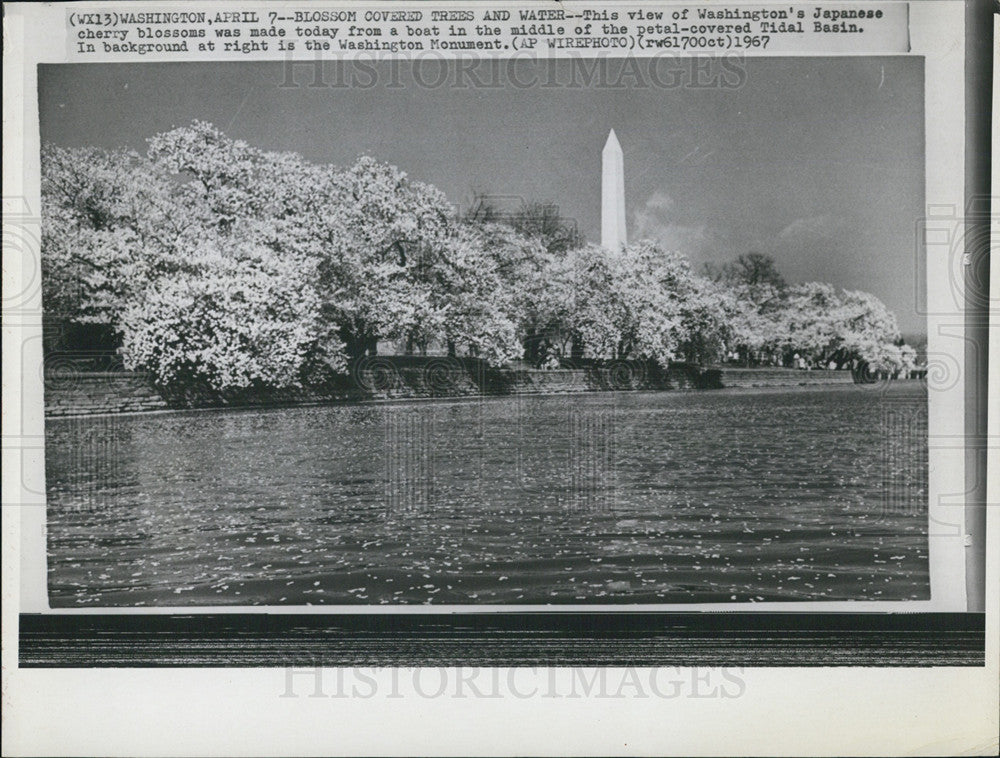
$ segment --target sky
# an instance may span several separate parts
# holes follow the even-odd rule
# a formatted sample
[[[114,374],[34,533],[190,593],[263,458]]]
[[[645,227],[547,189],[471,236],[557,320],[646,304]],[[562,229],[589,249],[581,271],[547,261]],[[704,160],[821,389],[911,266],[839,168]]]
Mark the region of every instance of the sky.
[[[294,151],[313,161],[347,166],[362,154],[392,163],[415,179],[437,185],[457,207],[466,207],[476,192],[506,197],[502,203],[515,208],[520,199],[554,201],[590,241],[600,242],[601,149],[612,127],[623,147],[628,239],[651,238],[688,256],[696,267],[754,251],[771,255],[790,282],[818,280],[875,293],[896,314],[903,333],[923,334],[927,326],[916,310],[917,226],[924,207],[923,60],[911,57],[842,57],[838,58],[751,58],[699,72],[676,61],[628,69],[619,61],[608,62],[587,83],[594,61],[481,62],[463,71],[436,60],[339,66],[328,62],[317,83],[314,64],[252,63],[85,64],[44,65],[38,68],[41,140],[64,146],[132,147],[144,153],[146,138],[197,119],[211,122],[230,136],[269,150]]]

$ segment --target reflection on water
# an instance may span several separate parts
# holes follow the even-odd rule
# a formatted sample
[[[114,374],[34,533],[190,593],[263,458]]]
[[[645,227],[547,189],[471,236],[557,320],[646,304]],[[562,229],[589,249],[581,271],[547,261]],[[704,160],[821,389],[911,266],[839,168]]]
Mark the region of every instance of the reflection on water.
[[[889,392],[856,386],[701,393],[608,393],[571,396],[480,398],[465,401],[173,414],[49,421],[47,425],[49,588],[53,606],[453,603],[625,603],[928,598],[926,397],[921,386],[901,384]]]

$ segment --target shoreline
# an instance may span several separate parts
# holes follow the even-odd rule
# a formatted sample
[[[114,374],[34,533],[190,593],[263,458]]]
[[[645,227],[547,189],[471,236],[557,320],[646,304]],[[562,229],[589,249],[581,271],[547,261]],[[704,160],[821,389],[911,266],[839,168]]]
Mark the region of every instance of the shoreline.
[[[820,370],[809,372],[796,369],[784,369],[780,379],[774,373],[775,369],[766,369],[770,374],[767,379],[761,374],[755,383],[740,382],[730,385],[725,384],[725,369],[722,375],[722,385],[711,389],[691,387],[583,388],[504,392],[484,392],[424,395],[403,393],[396,395],[361,397],[330,397],[325,399],[254,402],[175,407],[163,403],[164,407],[85,412],[53,412],[46,401],[44,417],[46,421],[168,415],[234,411],[244,412],[253,411],[346,406],[373,406],[407,404],[443,403],[452,404],[513,397],[563,397],[575,395],[645,394],[678,393],[682,394],[703,393],[730,395],[752,395],[783,391],[803,392],[853,388],[865,391],[884,391],[893,386],[908,387],[920,383],[922,379],[894,379],[865,384],[854,382],[848,371],[829,372]],[[117,375],[113,371],[79,375],[75,378],[137,378],[123,372]],[[808,381],[793,381],[797,376],[803,378],[811,373]],[[752,372],[758,369],[739,369],[740,372]]]

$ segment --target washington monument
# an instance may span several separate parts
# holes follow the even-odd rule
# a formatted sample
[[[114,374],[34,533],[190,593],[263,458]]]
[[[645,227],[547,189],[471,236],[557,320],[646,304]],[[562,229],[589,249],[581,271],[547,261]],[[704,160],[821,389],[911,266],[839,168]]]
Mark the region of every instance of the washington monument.
[[[609,134],[602,153],[602,203],[601,226],[601,243],[603,247],[612,250],[617,250],[627,242],[624,190],[624,170],[622,149],[613,129]]]

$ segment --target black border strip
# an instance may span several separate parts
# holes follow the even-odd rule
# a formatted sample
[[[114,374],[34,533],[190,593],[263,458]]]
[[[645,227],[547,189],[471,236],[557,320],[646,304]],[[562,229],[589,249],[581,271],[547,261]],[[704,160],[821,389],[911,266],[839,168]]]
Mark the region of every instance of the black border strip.
[[[20,614],[19,657],[20,667],[80,668],[107,667],[455,666],[837,666],[985,666],[985,615],[972,613],[879,614],[875,613],[682,613],[628,612],[615,614],[542,612],[530,613],[291,615],[287,614],[139,615]]]
[[[966,502],[965,530],[969,540],[966,563],[968,610],[979,612],[985,610],[988,430],[987,425],[987,399],[989,395],[989,345],[990,295],[990,276],[992,197],[1000,188],[991,188],[992,164],[993,32],[993,16],[1000,11],[999,0],[967,0],[965,11],[966,58],[965,63],[965,214],[958,221],[962,235],[966,260],[964,277],[965,401],[964,407]]]

